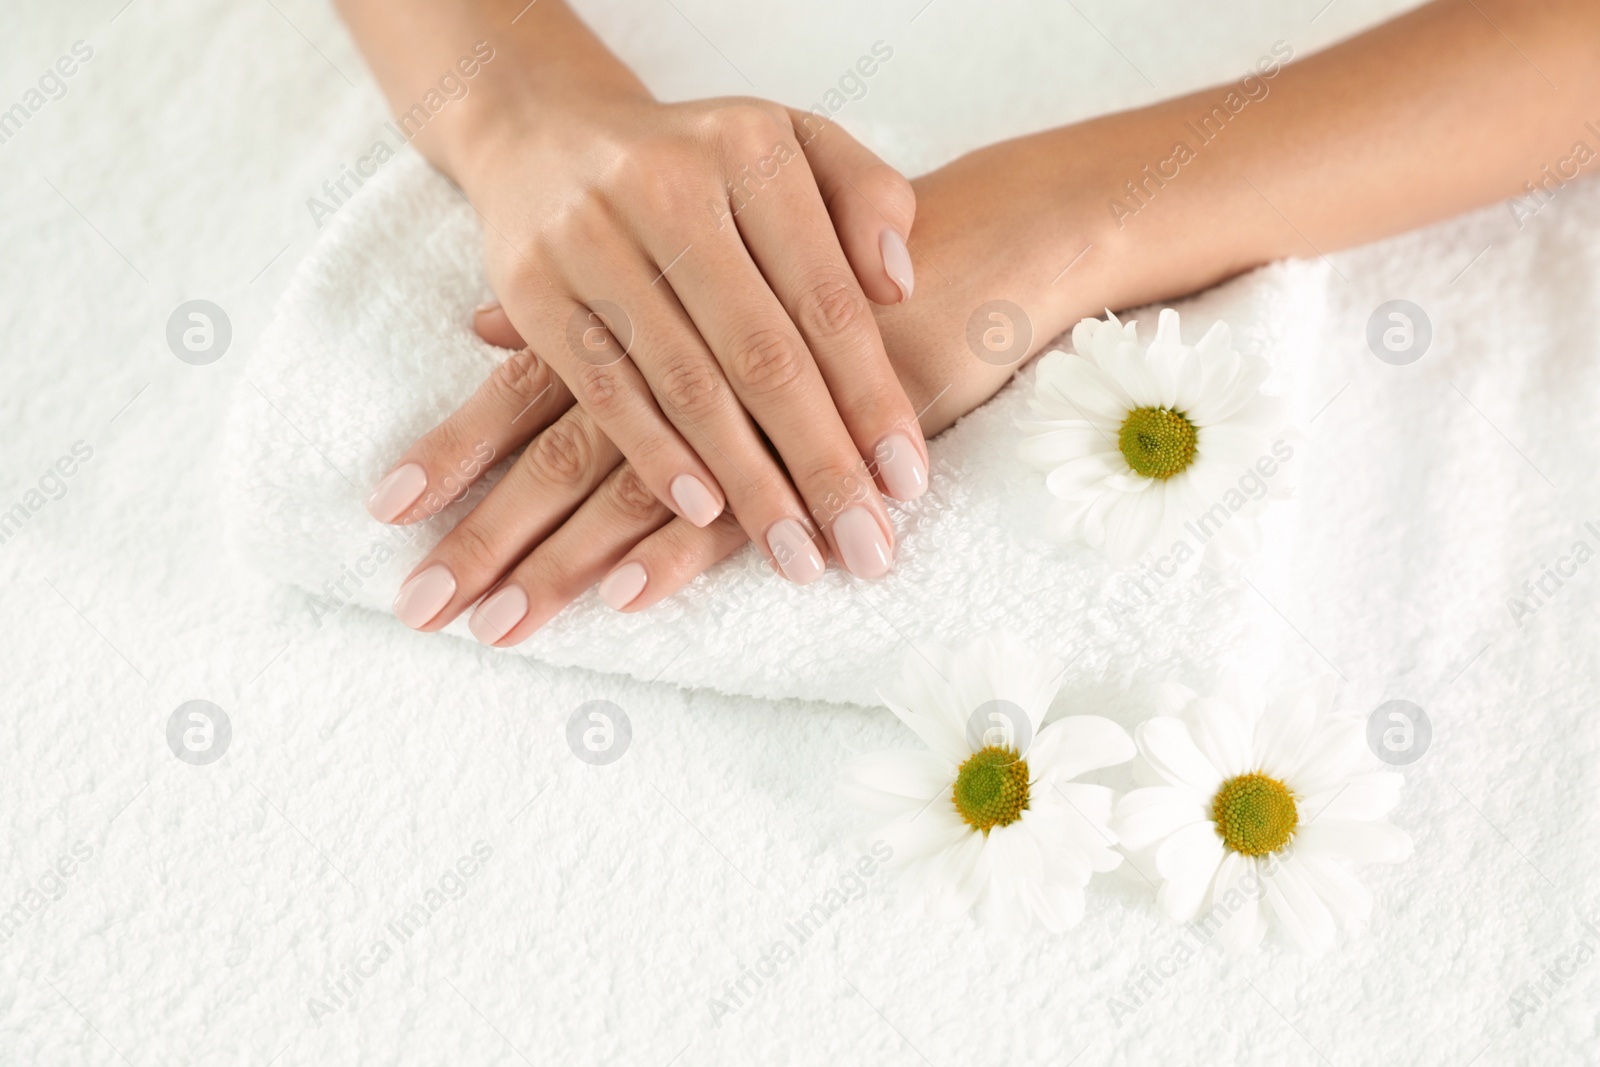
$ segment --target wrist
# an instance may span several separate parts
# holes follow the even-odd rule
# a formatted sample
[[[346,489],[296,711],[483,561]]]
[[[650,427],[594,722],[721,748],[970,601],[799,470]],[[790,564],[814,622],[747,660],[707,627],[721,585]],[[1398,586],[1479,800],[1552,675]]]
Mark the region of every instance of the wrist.
[[[638,78],[562,5],[540,5],[544,19],[517,37],[482,45],[492,57],[480,64],[480,73],[467,94],[451,106],[453,112],[429,142],[417,144],[435,165],[466,187],[481,174],[488,178],[504,169],[507,151],[567,126],[583,126],[584,117],[619,105],[651,103],[654,99]],[[532,12],[522,21],[533,23]]]

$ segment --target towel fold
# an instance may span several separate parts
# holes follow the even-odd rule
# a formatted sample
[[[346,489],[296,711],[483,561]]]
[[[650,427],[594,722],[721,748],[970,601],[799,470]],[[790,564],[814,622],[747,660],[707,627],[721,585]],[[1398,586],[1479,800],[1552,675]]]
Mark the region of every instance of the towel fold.
[[[1016,459],[1016,418],[1025,417],[1030,370],[930,444],[932,488],[912,505],[891,505],[899,544],[895,570],[879,582],[861,582],[836,569],[803,589],[782,580],[750,545],[659,606],[634,614],[617,614],[590,592],[509,655],[744,695],[873,704],[877,680],[910,640],[958,643],[974,632],[1002,626],[1069,663],[1069,681],[1210,671],[1244,626],[1243,582],[1211,572],[1162,583],[1136,567],[1117,571],[1096,550],[1043,538],[1044,478]],[[342,208],[300,267],[254,353],[234,404],[230,445],[235,480],[226,488],[232,542],[253,565],[308,592],[307,613],[320,626],[352,607],[386,612],[401,580],[436,541],[481,498],[500,471],[429,522],[408,528],[384,527],[365,514],[364,496],[407,446],[465,400],[506,353],[481,342],[470,329],[471,309],[487,296],[478,220],[469,206],[415,154],[407,152]],[[1277,368],[1267,390],[1288,398],[1303,417],[1323,396],[1302,396],[1297,371],[1321,328],[1327,284],[1324,263],[1292,261],[1272,265],[1178,304],[1188,342],[1219,317],[1233,325],[1236,347],[1264,355]],[[1294,512],[1280,508],[1270,513],[1266,566],[1284,540]],[[463,616],[443,632],[470,641]],[[1155,314],[1133,313],[1151,331]]]

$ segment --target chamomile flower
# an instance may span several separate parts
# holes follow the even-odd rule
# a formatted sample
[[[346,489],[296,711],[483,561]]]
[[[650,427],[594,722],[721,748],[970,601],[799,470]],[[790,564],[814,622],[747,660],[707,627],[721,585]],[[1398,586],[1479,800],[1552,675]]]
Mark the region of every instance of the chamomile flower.
[[[1232,949],[1254,949],[1272,926],[1303,951],[1321,952],[1333,943],[1337,923],[1352,924],[1369,916],[1373,899],[1351,870],[1353,865],[1402,862],[1413,850],[1409,835],[1384,820],[1398,800],[1404,777],[1394,772],[1368,773],[1358,768],[1364,746],[1364,722],[1329,715],[1333,687],[1315,683],[1281,692],[1271,699],[1202,697],[1181,686],[1163,686],[1159,692],[1164,713],[1139,724],[1134,736],[1148,776],[1165,784],[1133,790],[1117,800],[1113,826],[1125,848],[1150,860],[1161,881],[1157,900],[1170,918],[1198,923]]]
[[[1109,787],[1073,780],[1085,772],[1127,761],[1135,754],[1132,740],[1120,726],[1098,715],[1069,715],[1040,728],[1060,684],[1061,663],[1029,652],[1004,636],[989,636],[953,652],[926,646],[907,656],[898,680],[880,693],[889,709],[925,743],[927,750],[905,749],[875,753],[854,759],[845,769],[840,792],[882,820],[875,834],[894,850],[894,863],[923,893],[931,911],[944,917],[976,909],[987,922],[1022,928],[1037,922],[1056,932],[1074,925],[1084,912],[1083,889],[1094,872],[1113,870],[1122,860],[1108,825],[1114,797]]]
[[[1074,355],[1055,350],[1040,358],[1030,405],[1035,418],[1020,424],[1028,435],[1019,447],[1020,457],[1046,471],[1046,488],[1059,501],[1054,518],[1058,535],[1104,549],[1117,565],[1132,563],[1151,551],[1164,552],[1187,539],[1202,542],[1192,550],[1217,564],[1251,555],[1260,542],[1259,516],[1267,500],[1286,494],[1291,482],[1277,471],[1293,454],[1287,403],[1259,391],[1271,369],[1264,359],[1235,351],[1227,323],[1217,321],[1194,346],[1181,343],[1178,312],[1168,308],[1160,312],[1156,337],[1142,350],[1132,321],[1085,319],[1073,330]]]

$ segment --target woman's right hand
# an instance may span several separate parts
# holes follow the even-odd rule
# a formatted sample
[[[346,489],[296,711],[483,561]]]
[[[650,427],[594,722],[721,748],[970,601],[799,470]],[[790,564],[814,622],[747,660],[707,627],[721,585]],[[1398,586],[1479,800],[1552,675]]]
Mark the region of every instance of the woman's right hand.
[[[487,644],[512,645],[522,641],[597,582],[603,599],[617,610],[635,611],[656,604],[746,542],[747,534],[729,514],[701,528],[661,506],[637,473],[524,340],[501,308],[480,311],[473,324],[486,342],[516,351],[462,408],[417,443],[409,454],[430,471],[457,474],[461,458],[490,449],[497,457],[527,445],[504,478],[407,578],[395,608],[404,621],[423,629],[436,630],[479,601],[469,620],[472,632]],[[993,394],[1038,345],[1112,296],[1100,265],[1086,261],[1073,270],[1074,286],[1051,286],[1061,267],[1050,262],[1049,244],[1073,247],[1093,236],[1084,220],[1098,217],[1091,181],[1056,226],[1041,228],[1040,219],[1068,202],[1061,196],[1044,203],[1002,196],[1026,159],[998,149],[965,159],[917,181],[920,206],[916,244],[933,268],[916,300],[876,312],[895,371],[922,415],[922,427],[931,437]],[[973,346],[971,324],[976,316],[987,329],[998,325],[985,315],[999,293],[1029,307],[1024,320],[1007,324],[1019,346],[1008,352]],[[872,488],[869,473],[843,482],[826,505],[834,513],[858,501]],[[526,542],[499,535],[513,517],[532,532]]]

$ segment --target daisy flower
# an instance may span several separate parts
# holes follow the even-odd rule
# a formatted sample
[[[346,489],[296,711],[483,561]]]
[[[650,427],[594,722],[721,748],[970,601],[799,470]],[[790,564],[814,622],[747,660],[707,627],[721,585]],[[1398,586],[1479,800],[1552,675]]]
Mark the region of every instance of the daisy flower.
[[[1195,346],[1181,343],[1178,312],[1168,308],[1160,312],[1156,338],[1141,351],[1134,321],[1085,319],[1073,329],[1074,356],[1057,350],[1040,359],[1030,406],[1036,418],[1019,424],[1029,435],[1019,447],[1020,458],[1046,471],[1046,488],[1060,501],[1055,519],[1061,536],[1104,549],[1118,566],[1134,562],[1150,551],[1165,552],[1181,545],[1216,564],[1249,556],[1260,543],[1259,517],[1268,500],[1287,494],[1289,478],[1278,468],[1293,456],[1286,402],[1259,392],[1271,369],[1264,359],[1235,351],[1227,323],[1216,321]]]
[[[1234,949],[1255,948],[1271,925],[1304,951],[1319,952],[1333,944],[1336,921],[1348,924],[1368,917],[1373,899],[1351,871],[1351,864],[1402,862],[1413,850],[1409,836],[1383,819],[1398,800],[1404,776],[1394,772],[1368,773],[1358,770],[1365,742],[1362,720],[1329,715],[1333,687],[1319,682],[1282,692],[1270,700],[1201,697],[1181,686],[1161,687],[1163,713],[1138,726],[1134,736],[1150,777],[1165,784],[1135,790],[1118,799],[1113,825],[1125,849],[1146,853],[1161,880],[1157,900],[1172,919],[1197,923],[1203,933]]]
[[[1074,925],[1084,912],[1083,889],[1094,872],[1112,870],[1122,861],[1109,826],[1114,794],[1107,787],[1072,780],[1087,771],[1128,761],[1135,754],[1132,740],[1120,726],[1102,716],[1072,715],[1040,728],[1060,684],[1063,665],[1048,657],[1031,654],[1012,640],[995,634],[954,651],[924,646],[907,656],[898,680],[879,693],[890,710],[924,742],[928,750],[893,750],[859,757],[846,766],[839,790],[883,821],[876,834],[894,850],[893,864],[923,890],[931,912],[946,917],[976,909],[987,922],[1015,928],[1039,923],[1056,932]]]

